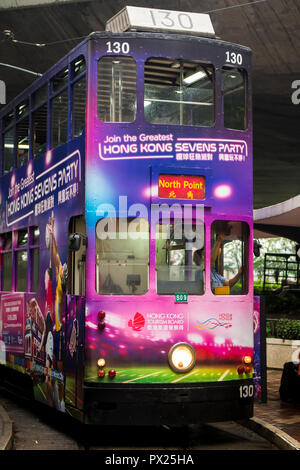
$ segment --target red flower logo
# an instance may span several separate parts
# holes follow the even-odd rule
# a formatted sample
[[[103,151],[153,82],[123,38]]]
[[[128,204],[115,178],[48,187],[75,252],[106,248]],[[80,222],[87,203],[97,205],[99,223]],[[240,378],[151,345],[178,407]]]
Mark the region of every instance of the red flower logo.
[[[145,325],[145,321],[144,316],[137,312],[135,315],[133,320],[129,320],[128,325],[130,328],[131,326],[134,331],[141,331],[142,329]]]

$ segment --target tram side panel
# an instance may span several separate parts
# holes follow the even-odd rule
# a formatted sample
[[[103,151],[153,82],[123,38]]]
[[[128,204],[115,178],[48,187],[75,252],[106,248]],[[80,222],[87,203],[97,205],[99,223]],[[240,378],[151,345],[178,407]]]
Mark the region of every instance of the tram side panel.
[[[71,217],[82,214],[84,210],[84,180],[85,136],[81,137],[48,152],[44,156],[30,162],[28,166],[20,168],[11,175],[4,177],[1,199],[6,204],[4,208],[6,217],[1,219],[1,229],[6,232],[24,227],[24,219],[29,226],[38,227],[40,232],[39,251],[39,285],[36,293],[2,293],[1,298],[0,332],[1,348],[1,364],[31,377],[34,387],[34,395],[36,399],[65,412],[65,383],[71,390],[66,400],[68,405],[82,407],[80,403],[81,393],[78,400],[73,400],[78,391],[78,384],[82,377],[78,377],[75,384],[72,378],[74,366],[70,365],[75,359],[79,337],[82,345],[84,341],[84,302],[76,298],[72,303],[67,294],[68,270],[68,244],[69,222]],[[26,177],[29,184],[22,190],[20,184]],[[16,197],[11,196],[12,192],[17,193]],[[28,178],[31,174],[31,183]]]

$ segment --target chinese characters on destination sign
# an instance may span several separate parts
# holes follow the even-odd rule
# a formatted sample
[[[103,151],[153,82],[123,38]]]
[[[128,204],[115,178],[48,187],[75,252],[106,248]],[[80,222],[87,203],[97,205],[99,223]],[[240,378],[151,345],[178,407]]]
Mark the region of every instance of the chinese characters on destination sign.
[[[162,198],[187,199],[199,199],[201,200],[205,198],[205,178],[201,176],[172,175],[171,175],[159,175],[158,186],[158,196]]]

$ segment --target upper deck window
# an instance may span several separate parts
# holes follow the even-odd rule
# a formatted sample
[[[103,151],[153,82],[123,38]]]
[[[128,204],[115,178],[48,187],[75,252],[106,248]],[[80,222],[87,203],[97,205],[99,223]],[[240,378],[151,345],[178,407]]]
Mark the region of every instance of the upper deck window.
[[[30,101],[26,100],[25,101],[21,103],[21,104],[17,106],[17,119],[18,119],[22,117],[29,112],[29,102]]]
[[[224,103],[224,126],[231,129],[244,130],[247,128],[246,90],[246,72],[240,69],[229,67],[223,67],[222,72],[222,91]]]
[[[145,118],[150,122],[158,124],[171,124],[195,126],[212,126],[214,122],[214,70],[212,65],[208,64],[204,64],[198,61],[189,61],[164,58],[149,58],[145,64],[145,89],[144,100]]]
[[[136,62],[132,57],[116,56],[104,56],[98,60],[98,115],[101,121],[108,122],[131,122],[135,120],[136,116]]]
[[[86,71],[86,65],[84,56],[79,56],[73,63],[73,79],[80,75]]]
[[[51,144],[52,148],[56,147],[66,142],[67,142],[68,132],[68,90],[66,89],[51,100]]]
[[[17,143],[17,166],[18,168],[26,164],[29,158],[29,118],[27,117],[18,122],[16,127]]]
[[[3,169],[5,175],[11,171],[12,171],[14,162],[14,132],[13,128],[5,133],[4,132],[3,141]]]
[[[13,110],[8,113],[8,114],[3,117],[3,127],[5,128],[9,126],[13,123],[14,117],[14,110]]]
[[[81,135],[83,131],[85,122],[85,106],[86,84],[86,79],[84,75],[72,85],[72,136],[75,137]]]
[[[72,76],[71,94],[72,98],[71,106],[72,112],[72,119],[71,117],[72,125],[72,137],[76,137],[82,134],[84,128],[85,122],[85,115],[86,93],[86,78],[85,74],[86,68],[86,64],[84,56],[80,56],[71,63]]]
[[[57,74],[52,80],[52,92],[55,93],[68,84],[68,80],[69,72],[68,67],[67,67]]]
[[[47,144],[47,102],[45,104],[36,109],[32,114],[32,130],[33,128],[32,137],[32,150],[33,158],[38,157],[46,152]]]
[[[36,91],[33,95],[32,99],[33,103],[33,106],[36,107],[42,104],[47,100],[48,94],[48,83],[37,90]]]

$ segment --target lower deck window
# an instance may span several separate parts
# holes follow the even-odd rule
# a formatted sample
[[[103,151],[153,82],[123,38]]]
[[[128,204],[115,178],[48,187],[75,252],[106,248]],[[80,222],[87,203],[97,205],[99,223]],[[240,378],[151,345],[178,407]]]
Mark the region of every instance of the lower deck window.
[[[148,290],[149,264],[149,223],[144,219],[125,219],[106,218],[99,220],[96,226],[96,291],[102,295],[138,295],[145,294]]]
[[[16,260],[17,268],[16,277],[17,283],[16,290],[19,292],[26,292],[27,290],[27,275],[28,255],[27,250],[21,250],[16,252]]]
[[[12,257],[11,253],[5,253],[2,255],[3,267],[3,281],[2,290],[5,291],[11,291],[12,285]]]
[[[37,292],[38,288],[39,278],[39,248],[35,248],[31,250],[31,291],[33,292]]]
[[[249,227],[245,222],[220,220],[213,222],[211,230],[211,287],[214,294],[219,294],[244,295],[248,293],[248,270],[249,234]]]
[[[7,233],[0,236],[0,263],[1,271],[0,280],[1,290],[11,292],[11,291],[22,292],[30,291],[35,292],[38,290],[39,276],[39,227],[31,227]]]
[[[12,285],[12,232],[8,232],[10,233],[3,234],[0,239],[1,253],[2,274],[1,285],[1,291],[11,291]]]
[[[197,295],[202,295],[204,292],[204,226],[187,225],[165,224],[161,223],[156,225],[156,261],[157,283],[157,293],[160,295],[167,295],[179,293],[185,293]]]
[[[69,251],[68,266],[68,292],[73,295],[85,296],[86,288],[86,244],[84,244],[84,237],[86,237],[86,225],[84,216],[80,215],[81,216],[75,216],[70,219],[69,228],[69,236],[75,233],[80,233],[82,237],[79,250],[75,251]]]

